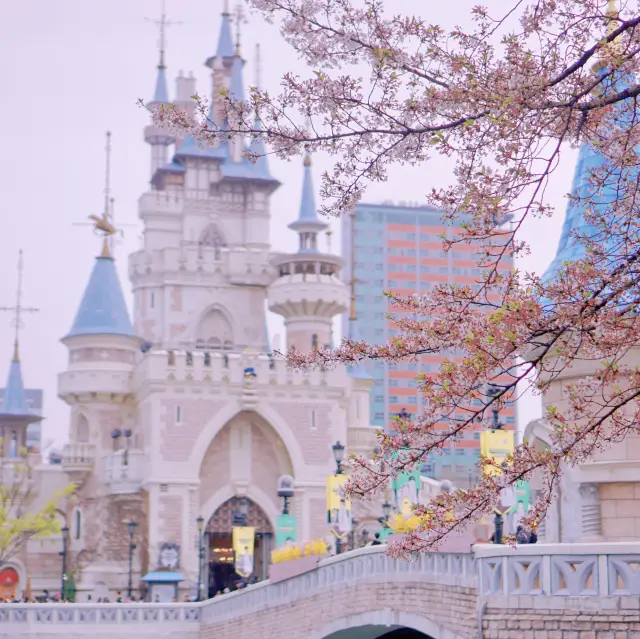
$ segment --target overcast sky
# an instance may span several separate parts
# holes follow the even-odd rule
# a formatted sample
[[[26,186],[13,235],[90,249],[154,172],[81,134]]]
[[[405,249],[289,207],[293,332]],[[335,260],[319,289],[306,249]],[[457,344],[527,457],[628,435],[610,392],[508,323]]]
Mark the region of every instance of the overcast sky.
[[[24,305],[39,307],[41,312],[25,317],[21,346],[25,385],[45,389],[44,440],[67,440],[68,410],[56,395],[56,376],[66,365],[66,350],[58,340],[69,330],[100,244],[89,227],[73,226],[102,211],[104,174],[104,133],[113,131],[112,181],[117,223],[130,224],[116,253],[121,280],[131,302],[125,257],[139,247],[140,229],[137,216],[137,199],[147,187],[149,176],[149,150],[142,137],[148,114],[135,104],[138,98],[150,98],[154,87],[158,37],[157,28],[144,18],[158,19],[161,0],[5,0],[0,3],[0,71],[4,98],[0,104],[0,186],[2,230],[0,237],[0,305],[14,305],[18,248],[25,250]],[[194,72],[201,95],[210,89],[209,70],[203,66],[204,60],[215,52],[223,0],[168,0],[169,19],[183,23],[169,29],[167,59],[171,96],[176,91],[173,79],[179,70]],[[250,15],[242,35],[247,85],[255,78],[254,45],[261,43],[263,85],[274,93],[284,72],[309,73],[272,25],[265,24],[258,15]],[[576,154],[568,148],[548,190],[559,211],[554,218],[535,221],[525,229],[533,253],[518,266],[541,273],[554,255]],[[272,244],[277,250],[294,250],[296,237],[285,226],[297,215],[302,175],[301,161],[285,162],[271,159],[273,173],[284,183],[273,197]],[[439,160],[416,169],[400,168],[391,172],[389,182],[372,188],[365,201],[376,202],[395,198],[401,192],[405,201],[424,201],[427,189],[450,179],[446,166]],[[453,18],[450,4],[420,0],[392,0],[394,11],[421,15],[433,23],[452,27],[453,20],[464,25],[474,0],[458,0]],[[11,315],[0,315],[0,376],[6,375],[12,350]],[[532,398],[520,402],[520,426],[540,415],[539,400]],[[315,158],[317,187],[321,170],[330,166],[330,158]],[[506,0],[487,0],[488,7],[504,7]],[[271,323],[272,334],[279,330],[275,318]],[[340,246],[337,234],[332,246]]]

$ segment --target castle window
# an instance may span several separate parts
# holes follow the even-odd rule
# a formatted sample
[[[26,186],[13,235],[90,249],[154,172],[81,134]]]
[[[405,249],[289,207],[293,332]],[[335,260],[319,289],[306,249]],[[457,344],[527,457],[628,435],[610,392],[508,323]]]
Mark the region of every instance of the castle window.
[[[181,422],[181,406],[177,404],[175,414],[175,418],[176,424],[180,424]]]
[[[150,292],[150,308],[153,309],[154,309],[155,305],[155,294],[154,292]]]
[[[316,411],[315,409],[311,409],[310,422],[311,420],[311,428],[315,430],[317,428],[316,421]]]
[[[81,524],[81,512],[79,509],[75,511],[75,532],[75,538],[76,540],[80,540],[82,531]]]
[[[197,332],[196,347],[200,349],[213,350],[232,350],[234,343],[232,330],[229,322],[223,313],[217,309],[213,309],[202,318],[198,327]]]
[[[84,415],[80,415],[77,422],[76,431],[76,441],[80,443],[88,443],[89,439],[89,424],[87,419]]]
[[[312,348],[317,348],[318,346],[318,335],[316,334],[312,334],[311,341]]]
[[[204,366],[209,367],[211,363],[211,358],[210,353],[206,352],[204,355]]]

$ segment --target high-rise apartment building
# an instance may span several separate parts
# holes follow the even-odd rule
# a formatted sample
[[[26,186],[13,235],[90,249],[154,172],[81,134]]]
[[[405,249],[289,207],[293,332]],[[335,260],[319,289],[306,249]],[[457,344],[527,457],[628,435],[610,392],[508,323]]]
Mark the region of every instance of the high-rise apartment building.
[[[440,211],[432,207],[385,204],[358,204],[353,214],[342,217],[342,253],[345,259],[347,279],[352,280],[352,264],[355,264],[357,322],[360,338],[370,343],[383,344],[399,333],[387,315],[394,312],[384,292],[389,291],[402,296],[425,293],[433,286],[443,283],[477,286],[482,276],[476,260],[474,247],[466,244],[456,245],[447,253],[443,248],[441,233],[455,233],[455,228],[443,224]],[[372,423],[387,429],[392,423],[393,417],[404,410],[416,415],[423,411],[422,399],[416,388],[416,377],[421,370],[426,374],[437,372],[445,356],[421,356],[420,361],[392,364],[380,361],[367,364],[367,371],[375,379],[370,398]],[[423,470],[430,476],[449,479],[458,485],[465,486],[475,479],[480,449],[480,432],[469,432],[441,455],[434,455]],[[515,406],[502,410],[501,420],[509,430],[515,428]],[[345,319],[342,334],[349,334]],[[511,261],[505,261],[504,268],[511,268]],[[455,358],[455,353],[448,353],[449,358]]]

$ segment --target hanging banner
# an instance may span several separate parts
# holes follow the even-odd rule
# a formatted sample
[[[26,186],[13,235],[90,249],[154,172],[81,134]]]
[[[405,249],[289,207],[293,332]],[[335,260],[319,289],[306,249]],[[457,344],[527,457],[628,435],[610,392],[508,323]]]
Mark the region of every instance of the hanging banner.
[[[341,510],[344,519],[344,512],[349,510],[349,519],[350,515],[351,505],[350,500],[343,497],[344,488],[348,479],[346,475],[335,475],[327,477],[327,519],[328,523],[337,525]]]
[[[295,515],[291,514],[281,514],[276,517],[276,548],[280,549],[280,548],[297,542],[297,524]]]
[[[246,578],[253,573],[254,561],[254,545],[255,529],[252,527],[234,527],[232,530],[232,540],[235,559],[234,568],[236,573],[241,576]]]
[[[489,430],[480,433],[480,449],[481,455],[492,458],[499,464],[505,461],[506,457],[514,452],[515,441],[514,439],[515,431],[497,430],[493,431]],[[498,475],[502,472],[499,468],[491,467],[484,467],[484,474],[491,475]]]
[[[421,471],[419,467],[415,467],[412,472],[401,472],[391,482],[395,504],[394,504],[396,512],[401,512],[404,514],[410,514],[411,510],[411,505],[418,503],[421,483]],[[392,457],[398,458],[398,452],[392,454]]]

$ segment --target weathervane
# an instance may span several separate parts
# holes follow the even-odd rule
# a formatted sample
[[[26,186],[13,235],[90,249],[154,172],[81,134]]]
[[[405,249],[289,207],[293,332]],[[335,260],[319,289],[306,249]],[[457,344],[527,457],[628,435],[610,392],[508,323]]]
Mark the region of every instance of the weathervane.
[[[244,6],[241,2],[237,3],[234,11],[234,15],[236,24],[236,55],[240,56],[241,34],[241,24],[248,24],[244,11]]]
[[[161,15],[160,20],[156,20],[148,18],[144,19],[154,24],[159,27],[160,35],[159,41],[160,61],[158,67],[160,69],[165,69],[166,35],[166,28],[170,26],[174,26],[182,24],[182,22],[172,21],[168,21],[166,15],[166,0],[161,0]]]
[[[262,65],[260,44],[258,43],[255,47],[255,88],[261,91],[262,85]]]
[[[11,307],[0,307],[0,311],[7,312],[11,312],[15,313],[14,324],[15,328],[13,361],[19,361],[19,333],[23,325],[21,319],[22,313],[29,313],[38,312],[40,309],[25,307],[22,306],[22,292],[23,260],[23,252],[20,248],[18,262],[18,280],[15,306]]]

